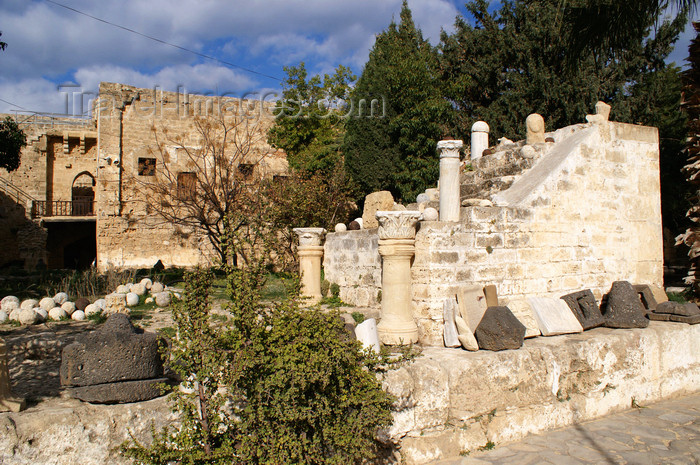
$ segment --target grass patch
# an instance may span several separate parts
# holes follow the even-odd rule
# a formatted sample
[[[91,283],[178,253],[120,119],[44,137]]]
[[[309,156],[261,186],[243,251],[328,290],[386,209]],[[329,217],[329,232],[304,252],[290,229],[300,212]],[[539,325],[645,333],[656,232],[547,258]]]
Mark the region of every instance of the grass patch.
[[[682,293],[668,292],[667,296],[670,302],[671,301],[681,303],[683,304],[687,302],[686,293]]]
[[[351,313],[352,318],[354,319],[357,324],[358,324],[362,323],[365,319],[365,315],[363,313],[356,311],[355,311]]]
[[[491,450],[495,448],[495,443],[489,440],[485,445],[479,447],[478,450],[481,451],[487,451]]]

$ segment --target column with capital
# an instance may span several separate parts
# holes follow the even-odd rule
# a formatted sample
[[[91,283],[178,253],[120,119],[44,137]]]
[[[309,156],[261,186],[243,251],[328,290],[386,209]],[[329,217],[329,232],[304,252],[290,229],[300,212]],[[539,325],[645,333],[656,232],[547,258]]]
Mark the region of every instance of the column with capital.
[[[301,284],[301,293],[303,297],[307,297],[312,305],[318,303],[322,299],[321,288],[321,261],[324,249],[322,243],[323,236],[327,231],[323,228],[294,228],[293,231],[299,236],[299,245],[298,250],[300,266]]]
[[[378,331],[381,342],[387,345],[394,345],[414,343],[418,341],[418,329],[413,317],[412,302],[410,262],[415,250],[415,228],[422,215],[420,211],[377,211],[376,216],[379,223],[379,252],[382,257],[382,299],[381,320],[378,326]]]
[[[462,140],[444,140],[438,142],[437,146],[440,153],[440,171],[439,186],[440,190],[439,203],[439,217],[440,221],[458,222],[460,214],[460,158],[459,151],[463,145]]]

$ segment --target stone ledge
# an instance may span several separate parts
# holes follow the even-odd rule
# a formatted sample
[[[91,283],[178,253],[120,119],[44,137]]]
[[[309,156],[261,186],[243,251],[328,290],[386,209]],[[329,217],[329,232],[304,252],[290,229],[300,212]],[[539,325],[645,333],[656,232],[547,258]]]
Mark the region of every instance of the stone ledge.
[[[700,325],[691,326],[677,323],[652,322],[648,328],[626,330],[599,328],[575,335],[528,339],[520,350],[469,353],[458,349],[428,348],[411,364],[386,374],[383,385],[398,398],[390,435],[395,441],[400,442],[402,455],[406,464],[420,464],[474,450],[490,441],[497,444],[519,439],[527,435],[599,417],[608,413],[630,408],[633,399],[642,404],[673,396],[697,391],[700,384]]]

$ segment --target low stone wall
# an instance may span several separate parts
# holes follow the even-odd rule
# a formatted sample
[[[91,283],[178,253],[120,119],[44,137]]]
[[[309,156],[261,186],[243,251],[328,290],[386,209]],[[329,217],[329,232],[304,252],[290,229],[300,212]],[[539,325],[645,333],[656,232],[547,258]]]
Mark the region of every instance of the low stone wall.
[[[325,237],[323,265],[325,279],[340,286],[340,297],[343,301],[356,306],[363,307],[379,306],[381,298],[381,257],[378,251],[378,239],[377,228],[368,230],[350,231],[335,233],[330,233]]]
[[[700,383],[700,326],[663,322],[652,322],[648,328],[626,330],[599,328],[581,334],[528,339],[520,350],[467,352],[460,349],[428,348],[412,363],[385,375],[384,386],[397,397],[397,410],[390,434],[401,446],[401,453],[406,464],[421,464],[475,450],[490,441],[496,444],[516,440],[529,434],[573,424],[632,407],[632,401],[642,405],[672,396],[696,392]]]

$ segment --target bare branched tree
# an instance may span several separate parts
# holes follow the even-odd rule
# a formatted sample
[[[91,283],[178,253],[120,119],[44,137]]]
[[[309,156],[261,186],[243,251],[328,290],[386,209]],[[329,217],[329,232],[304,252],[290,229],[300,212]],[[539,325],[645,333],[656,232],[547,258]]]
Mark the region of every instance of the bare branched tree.
[[[138,176],[137,187],[148,211],[155,212],[165,221],[175,226],[204,234],[222,263],[237,263],[237,257],[245,257],[247,252],[254,248],[259,235],[252,233],[252,229],[259,230],[263,207],[263,200],[259,194],[261,187],[260,181],[265,175],[261,162],[266,154],[260,148],[266,137],[265,121],[261,117],[220,112],[214,117],[195,117],[193,121],[194,139],[191,134],[171,136],[167,128],[152,128],[156,144],[148,150],[156,166],[139,166],[139,174],[149,170],[150,176]],[[236,241],[226,240],[226,233],[243,232],[235,235]]]

